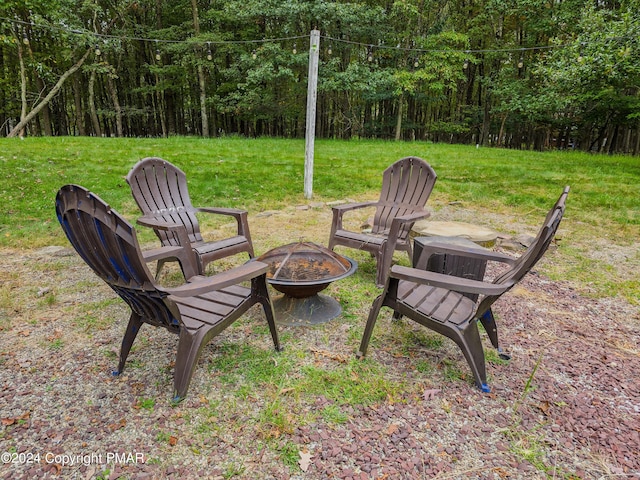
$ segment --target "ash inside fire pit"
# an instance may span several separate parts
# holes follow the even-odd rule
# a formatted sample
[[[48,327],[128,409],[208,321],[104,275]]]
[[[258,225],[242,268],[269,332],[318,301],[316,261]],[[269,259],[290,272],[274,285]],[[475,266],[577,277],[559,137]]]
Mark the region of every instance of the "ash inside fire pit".
[[[256,259],[268,264],[267,280],[273,287],[285,295],[274,301],[278,322],[290,325],[300,325],[325,322],[340,314],[341,309],[336,300],[317,294],[333,282],[351,275],[357,268],[356,261],[341,256],[322,246],[309,242],[299,242],[282,246],[269,251]]]

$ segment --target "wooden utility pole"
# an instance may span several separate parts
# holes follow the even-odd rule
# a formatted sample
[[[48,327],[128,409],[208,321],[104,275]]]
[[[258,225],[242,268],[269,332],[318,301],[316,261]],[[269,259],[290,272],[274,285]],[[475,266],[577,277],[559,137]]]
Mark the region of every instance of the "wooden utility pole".
[[[311,31],[310,40],[309,62],[308,85],[306,120],[305,153],[304,188],[304,196],[308,199],[312,198],[313,192],[313,174],[314,152],[317,95],[318,73],[320,38],[320,31],[315,29]]]

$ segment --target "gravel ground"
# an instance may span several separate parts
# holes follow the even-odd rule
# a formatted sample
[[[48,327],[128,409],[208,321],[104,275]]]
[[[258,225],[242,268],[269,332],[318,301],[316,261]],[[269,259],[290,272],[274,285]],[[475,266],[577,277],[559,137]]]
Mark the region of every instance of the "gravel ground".
[[[265,433],[255,418],[270,405],[266,394],[256,389],[245,403],[230,392],[206,363],[224,354],[221,341],[215,339],[204,352],[186,400],[177,407],[169,403],[176,338],[167,332],[149,327],[142,331],[126,371],[117,379],[108,374],[115,364],[128,312],[107,287],[99,283],[74,253],[53,249],[19,251],[4,249],[1,254],[0,293],[0,432],[0,478],[127,478],[394,479],[433,478],[527,479],[548,478],[640,478],[640,316],[638,308],[620,299],[589,299],[568,283],[550,281],[536,270],[495,305],[503,347],[513,355],[510,363],[488,362],[492,393],[483,395],[467,380],[446,378],[443,366],[450,361],[466,372],[464,359],[448,341],[435,351],[418,342],[402,354],[396,349],[372,344],[368,356],[386,367],[388,381],[401,380],[411,385],[385,401],[370,405],[339,405],[345,421],[337,422],[311,413],[332,407],[333,401],[321,394],[300,400],[291,414],[306,421],[291,421],[291,428]],[[280,327],[292,343],[308,347],[307,360],[329,370],[354,354],[353,342],[344,342],[352,327],[341,317],[320,328]],[[259,253],[283,241],[272,239],[274,245],[261,244],[255,239],[272,237],[281,225],[296,239],[331,221],[328,207],[251,217],[252,233]],[[254,333],[262,318],[257,310],[226,332],[224,342],[248,342],[259,348],[269,349],[268,336]],[[374,336],[419,328],[407,320],[391,327],[390,312],[383,310]],[[417,358],[437,366],[429,375],[416,371]],[[373,277],[372,268],[363,264],[357,275]],[[367,310],[363,310],[355,323],[363,328]],[[294,460],[286,462],[282,452],[291,452]],[[251,404],[254,411],[237,406]]]

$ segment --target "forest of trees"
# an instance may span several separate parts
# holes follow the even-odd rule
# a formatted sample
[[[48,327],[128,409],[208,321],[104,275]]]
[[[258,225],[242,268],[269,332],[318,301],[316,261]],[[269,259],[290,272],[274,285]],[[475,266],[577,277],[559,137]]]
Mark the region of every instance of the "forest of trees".
[[[225,135],[304,137],[310,31],[320,30],[320,54],[316,138],[372,138],[478,144],[523,149],[575,148],[591,152],[640,154],[640,0],[369,0],[352,2],[313,0],[4,0],[0,6],[0,135],[40,135],[145,136],[196,135],[210,137]]]

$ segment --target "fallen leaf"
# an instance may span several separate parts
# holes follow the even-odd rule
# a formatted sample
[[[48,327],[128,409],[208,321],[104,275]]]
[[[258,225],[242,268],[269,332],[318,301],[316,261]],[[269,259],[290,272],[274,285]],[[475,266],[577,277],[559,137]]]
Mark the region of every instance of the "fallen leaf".
[[[399,430],[399,426],[396,424],[391,424],[385,431],[386,434],[390,436],[397,432]]]
[[[108,425],[108,429],[112,432],[125,427],[127,422],[126,423],[126,419],[122,418],[119,422],[111,424]]]
[[[0,419],[0,423],[5,426],[9,426],[12,425],[21,420],[26,420],[31,417],[30,416],[30,411],[26,411],[26,412],[19,416],[11,418],[7,417]]]
[[[178,438],[174,436],[170,436],[169,439],[169,445],[174,446],[177,444],[178,440]]]
[[[311,463],[311,460],[312,456],[308,451],[304,450],[299,452],[300,458],[298,462],[300,467],[303,472],[307,471]]]
[[[322,356],[342,363],[346,363],[349,359],[344,355],[313,347],[309,349],[317,356]]]
[[[428,389],[423,392],[423,400],[428,401],[434,398],[441,390],[439,389]]]
[[[509,477],[509,474],[504,468],[500,467],[496,467],[492,469],[499,477],[504,479]]]
[[[538,408],[546,415],[548,415],[550,407],[550,403],[547,401],[543,401],[539,403]]]

